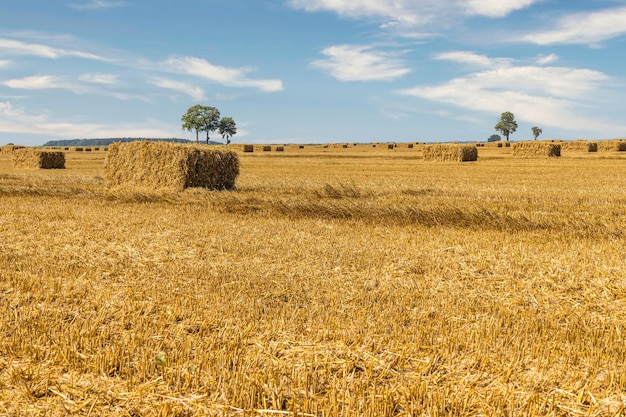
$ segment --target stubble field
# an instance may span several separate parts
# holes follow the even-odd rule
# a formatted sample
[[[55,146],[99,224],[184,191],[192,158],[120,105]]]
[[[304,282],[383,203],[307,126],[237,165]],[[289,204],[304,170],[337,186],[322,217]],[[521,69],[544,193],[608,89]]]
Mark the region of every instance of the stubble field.
[[[235,191],[188,190],[177,194],[106,190],[102,182],[105,152],[67,152],[66,170],[14,170],[9,156],[0,156],[0,415],[15,416],[598,416],[624,415],[626,409],[626,156],[623,152],[565,153],[561,158],[515,159],[509,148],[479,148],[479,162],[443,163],[421,161],[421,147],[409,149],[403,144],[394,149],[364,145],[344,147],[290,146],[283,152],[239,153],[242,167]]]

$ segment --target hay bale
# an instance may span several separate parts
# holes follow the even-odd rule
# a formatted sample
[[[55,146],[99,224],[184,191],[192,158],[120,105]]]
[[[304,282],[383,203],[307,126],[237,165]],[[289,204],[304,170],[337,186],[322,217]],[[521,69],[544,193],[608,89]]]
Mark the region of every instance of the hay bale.
[[[283,152],[284,150],[284,146],[277,146],[275,150],[277,152]]]
[[[561,145],[561,150],[569,152],[598,152],[598,143],[594,142],[590,142],[585,140],[578,140],[571,142],[563,142]]]
[[[348,148],[348,145],[347,144],[343,144],[342,147],[342,148],[346,149],[344,148]]]
[[[65,156],[63,152],[59,151],[46,151],[30,148],[23,148],[13,151],[12,155],[14,167],[20,169],[65,169]]]
[[[605,152],[621,152],[626,151],[626,142],[621,140],[607,140],[598,142],[598,150]]]
[[[84,150],[84,148],[82,147],[74,147],[74,151],[79,152],[85,151]]]
[[[0,149],[0,154],[8,156],[12,155],[12,153],[16,150],[25,148],[24,146],[20,145],[6,144],[8,145],[3,145]]]
[[[271,151],[272,147],[271,149],[271,146],[263,146],[262,150],[265,152],[267,152]]]
[[[108,187],[133,188],[168,191],[180,191],[192,187],[199,187],[211,189],[233,189],[235,185],[235,180],[239,173],[239,160],[235,152],[226,150],[224,151],[203,146],[179,144],[162,142],[138,141],[125,143],[115,143],[109,146],[109,152],[106,157],[104,168],[105,181]]]
[[[303,149],[306,147],[304,145],[300,145],[299,144],[298,149]]]
[[[247,153],[251,153],[254,152],[254,145],[247,144],[243,146],[243,152]]]
[[[92,150],[92,148],[88,148],[90,147],[86,148],[85,149],[86,152],[91,152]]]
[[[414,147],[414,144],[410,143],[409,145],[408,143],[408,148],[411,149],[415,148]]]
[[[94,150],[95,151],[100,151],[100,148],[99,147],[95,147]]]
[[[514,143],[512,147],[513,151],[513,156],[530,158],[537,157],[561,157],[561,145],[556,143],[535,141],[536,142],[520,142]]]
[[[476,161],[478,157],[478,151],[475,145],[442,144],[441,144],[435,144],[431,145],[424,146],[424,160],[429,161],[454,161],[459,162]]]
[[[394,149],[395,147],[395,145],[393,144],[388,144],[387,147],[389,149]]]

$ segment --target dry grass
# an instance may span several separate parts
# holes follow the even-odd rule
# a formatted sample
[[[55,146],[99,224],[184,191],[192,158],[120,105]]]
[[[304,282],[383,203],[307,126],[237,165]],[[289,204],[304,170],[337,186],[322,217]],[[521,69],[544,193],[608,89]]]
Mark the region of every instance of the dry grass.
[[[513,155],[516,157],[526,158],[547,157],[561,157],[561,144],[559,143],[539,141],[534,141],[532,142],[517,142],[512,145]]]
[[[16,150],[25,148],[24,146],[20,145],[4,145],[0,147],[0,155],[10,156]]]
[[[105,153],[68,153],[65,169],[14,173],[9,157],[0,157],[0,415],[83,416],[608,416],[624,414],[626,385],[626,257],[626,179],[622,175],[626,154],[587,154],[550,160],[513,158],[508,148],[484,148],[477,164],[435,164],[421,162],[422,145],[415,149],[360,146],[348,150],[309,146],[302,152],[266,155],[240,153],[243,168],[236,193],[193,189],[180,193],[110,190],[103,183]]]
[[[65,154],[60,151],[44,151],[32,148],[24,148],[22,149],[17,149],[12,152],[12,158],[14,167],[20,169],[65,169]]]
[[[622,152],[626,151],[626,141],[618,139],[614,140],[607,140],[598,142],[598,151],[609,152]]]
[[[423,151],[424,159],[427,161],[453,161],[457,162],[476,161],[478,158],[478,151],[476,145],[440,144],[436,144],[432,145],[426,145]]]
[[[201,187],[211,189],[233,189],[239,172],[239,160],[235,152],[201,147],[161,142],[139,141],[140,142],[120,143],[112,144],[109,148],[104,168],[106,184],[110,187],[126,187],[173,191],[181,191],[190,187]]]

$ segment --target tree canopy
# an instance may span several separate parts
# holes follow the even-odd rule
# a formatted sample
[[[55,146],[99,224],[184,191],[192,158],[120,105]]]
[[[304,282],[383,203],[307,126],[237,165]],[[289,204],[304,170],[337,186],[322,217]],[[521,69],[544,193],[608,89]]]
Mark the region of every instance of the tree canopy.
[[[513,113],[508,111],[501,114],[501,118],[499,122],[495,126],[495,130],[501,132],[506,138],[507,142],[509,142],[509,136],[516,131],[518,125],[516,121]]]
[[[537,140],[538,136],[542,134],[542,129],[537,126],[533,126],[531,129],[533,133],[534,139],[535,140]]]
[[[237,133],[235,121],[230,117],[225,117],[220,120],[219,129],[219,133],[223,136],[221,137],[226,139],[226,144],[230,144],[230,138]]]

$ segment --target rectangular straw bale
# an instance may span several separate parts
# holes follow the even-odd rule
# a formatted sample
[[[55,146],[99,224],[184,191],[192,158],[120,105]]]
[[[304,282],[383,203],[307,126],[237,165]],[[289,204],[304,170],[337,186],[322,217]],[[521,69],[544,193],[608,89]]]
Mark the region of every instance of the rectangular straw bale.
[[[425,161],[454,161],[458,162],[473,161],[477,161],[478,155],[478,151],[475,145],[440,144],[439,144],[435,144],[431,145],[425,145],[423,152]]]
[[[394,149],[395,147],[395,145],[393,144],[388,144],[387,147],[389,149]]]
[[[618,140],[606,140],[598,142],[598,150],[605,152],[621,152],[626,151],[626,141]]]
[[[414,144],[413,143],[409,143],[408,146],[409,149],[413,149],[414,148]]]
[[[23,169],[65,169],[65,156],[63,152],[59,151],[46,151],[30,148],[16,149],[12,155],[14,168]]]
[[[20,145],[12,145],[8,144],[10,145],[3,145],[0,149],[0,154],[10,156],[16,150],[25,148],[24,146]]]
[[[263,146],[262,150],[265,152],[267,152],[271,151],[272,147],[270,146]]]
[[[561,145],[557,143],[537,141],[532,142],[520,142],[514,143],[512,147],[513,151],[513,156],[525,158],[542,157],[561,157]]]
[[[585,140],[576,140],[578,141],[566,142],[561,143],[561,147],[562,151],[569,152],[598,152],[598,143],[594,142],[590,142]]]
[[[245,144],[243,148],[243,152],[249,153],[254,152],[254,145],[249,144]]]
[[[176,192],[191,187],[199,187],[211,189],[233,189],[235,185],[235,180],[239,173],[239,159],[234,151],[214,149],[204,146],[169,143],[165,142],[136,141],[132,142],[111,144],[105,160],[104,171],[105,181],[108,186],[114,188],[134,188]]]
[[[283,152],[284,150],[284,146],[277,146],[275,149],[275,151],[279,152]]]

